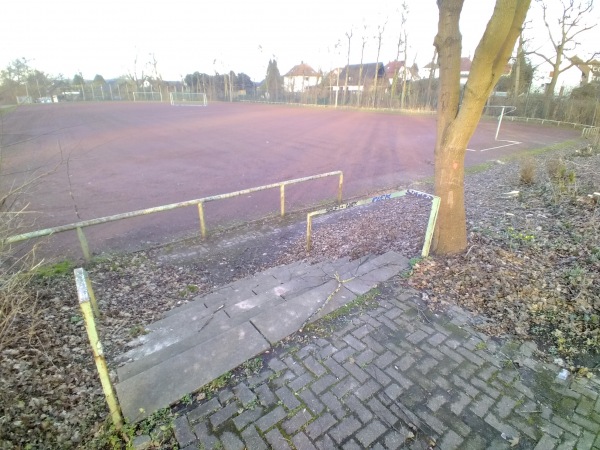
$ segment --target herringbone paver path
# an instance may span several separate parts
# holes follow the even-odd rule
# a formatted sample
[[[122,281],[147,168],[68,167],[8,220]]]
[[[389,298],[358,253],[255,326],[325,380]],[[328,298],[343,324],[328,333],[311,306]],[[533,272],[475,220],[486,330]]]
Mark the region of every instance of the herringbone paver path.
[[[424,449],[435,444],[438,449],[600,449],[600,384],[597,379],[557,378],[561,368],[539,361],[534,344],[495,340],[475,331],[472,326],[475,318],[455,306],[436,315],[420,307],[419,293],[386,282],[378,296],[379,306],[354,317],[340,329],[325,337],[315,337],[303,344],[290,342],[265,360],[266,365],[259,375],[224,390],[176,419],[175,430],[181,448],[190,449],[357,449]]]

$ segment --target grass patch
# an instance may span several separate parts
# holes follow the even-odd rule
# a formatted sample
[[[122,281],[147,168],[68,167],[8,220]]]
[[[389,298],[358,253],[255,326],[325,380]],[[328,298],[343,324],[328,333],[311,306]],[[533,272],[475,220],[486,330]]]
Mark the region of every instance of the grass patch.
[[[69,259],[61,262],[50,265],[44,266],[39,267],[35,272],[36,275],[42,278],[51,278],[58,277],[66,275],[71,275],[75,267],[73,263]]]
[[[358,297],[352,301],[341,307],[337,309],[321,319],[321,320],[326,321],[331,321],[355,311],[356,310],[363,310],[368,309],[376,305],[375,299],[380,293],[379,289],[375,288],[368,292]]]
[[[14,111],[17,107],[16,105],[12,105],[8,106],[4,106],[0,107],[0,117],[7,115]]]
[[[485,172],[493,167],[496,164],[493,162],[487,162],[479,164],[473,166],[465,167],[465,175],[470,175]]]
[[[337,320],[348,315],[357,313],[374,308],[377,304],[376,297],[380,294],[380,290],[377,287],[358,297],[352,301],[330,313],[317,321],[307,325],[304,329],[305,332],[310,333],[315,333],[322,332],[329,333]]]

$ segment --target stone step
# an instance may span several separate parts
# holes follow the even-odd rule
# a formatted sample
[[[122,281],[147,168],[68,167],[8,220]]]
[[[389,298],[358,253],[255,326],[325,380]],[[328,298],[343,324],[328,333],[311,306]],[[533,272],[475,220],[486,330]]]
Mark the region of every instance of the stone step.
[[[168,406],[190,392],[194,392],[212,380],[257,355],[309,323],[352,301],[372,288],[408,267],[408,260],[394,251],[377,257],[366,257],[353,261],[345,259],[317,265],[297,264],[270,269],[253,277],[235,282],[184,307],[177,313],[169,315],[148,327],[152,332],[145,336],[142,345],[127,352],[124,356],[133,360],[117,370],[119,380],[117,392],[125,416],[133,422],[143,419],[157,410]]]
[[[132,423],[142,420],[161,408],[167,407],[187,394],[195,391],[206,384],[257,355],[269,349],[270,345],[248,321],[215,337],[200,348],[192,348],[167,360],[115,385],[117,394],[123,414]]]
[[[132,349],[115,359],[121,363],[126,362],[130,365],[139,360],[155,353],[167,354],[174,351],[165,349],[182,341],[191,340],[176,347],[180,351],[186,350],[191,345],[197,345],[210,338],[217,332],[222,332],[262,312],[259,306],[266,304],[274,306],[288,299],[303,293],[326,282],[328,278],[318,266],[312,266],[311,272],[303,269],[305,276],[301,278],[295,278],[281,277],[290,280],[261,292],[266,286],[274,286],[272,282],[255,284],[257,277],[253,277],[245,286],[254,286],[244,295],[240,282],[236,287],[234,300],[227,299],[223,289],[203,297],[194,302],[197,306],[193,308],[188,308],[177,314],[170,315],[146,327],[149,333],[138,337],[128,344]],[[118,369],[119,376],[127,376],[133,368],[124,366]],[[231,303],[244,297],[244,300]]]

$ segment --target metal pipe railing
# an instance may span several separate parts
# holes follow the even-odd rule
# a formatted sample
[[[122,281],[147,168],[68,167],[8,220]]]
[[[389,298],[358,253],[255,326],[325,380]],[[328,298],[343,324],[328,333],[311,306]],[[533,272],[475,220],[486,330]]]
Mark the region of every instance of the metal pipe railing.
[[[407,190],[397,191],[390,193],[359,200],[311,212],[307,214],[306,240],[306,249],[308,253],[311,249],[312,243],[312,218],[315,216],[346,209],[401,197],[408,195],[412,195],[430,200],[432,203],[422,251],[421,256],[428,257],[433,236],[441,199],[437,196],[419,191],[409,189]]]
[[[285,214],[285,186],[332,176],[339,176],[337,200],[341,204],[343,185],[343,171],[334,171],[326,173],[300,178],[242,190],[224,194],[217,195],[139,210],[93,219],[21,234],[9,237],[5,240],[6,244],[14,243],[76,229],[85,260],[89,261],[91,256],[83,228],[95,225],[146,215],[157,213],[190,206],[198,206],[200,228],[202,237],[206,238],[206,228],[203,204],[209,202],[226,199],[274,188],[280,188],[280,213],[283,218]]]
[[[74,272],[79,303],[87,332],[94,359],[101,383],[102,387],[109,409],[113,423],[118,431],[123,427],[123,419],[122,414],[110,377],[104,354],[102,345],[97,332],[94,317],[99,318],[100,314],[88,274],[83,268],[76,268]]]

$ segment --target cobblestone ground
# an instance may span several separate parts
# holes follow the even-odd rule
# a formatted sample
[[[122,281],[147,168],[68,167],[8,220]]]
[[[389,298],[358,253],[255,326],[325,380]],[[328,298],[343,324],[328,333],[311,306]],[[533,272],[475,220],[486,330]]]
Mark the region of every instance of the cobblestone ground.
[[[426,449],[430,447],[445,449],[600,449],[600,382],[596,379],[578,378],[558,379],[560,368],[537,360],[535,344],[495,340],[473,330],[472,325],[477,319],[453,306],[443,313],[434,314],[420,307],[419,294],[388,283],[382,287],[378,296],[379,306],[353,317],[325,338],[317,337],[301,344],[290,341],[272,355],[259,375],[224,390],[176,418],[175,429],[180,448],[191,449],[362,449]]]

